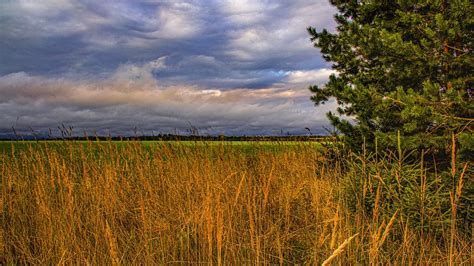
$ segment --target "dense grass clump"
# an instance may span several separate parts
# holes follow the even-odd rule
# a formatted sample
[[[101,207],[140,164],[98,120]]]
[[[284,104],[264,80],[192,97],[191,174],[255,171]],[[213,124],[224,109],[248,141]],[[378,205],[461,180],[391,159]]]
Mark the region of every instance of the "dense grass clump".
[[[388,188],[374,183],[393,178],[394,171],[383,170],[378,181],[367,181],[372,174],[361,175],[361,171],[376,173],[372,166],[343,172],[338,162],[328,161],[325,152],[313,144],[304,142],[287,145],[283,143],[234,145],[223,142],[216,144],[201,142],[184,145],[161,142],[152,143],[130,142],[45,142],[15,148],[14,142],[1,156],[2,217],[1,246],[2,262],[9,264],[50,264],[77,263],[94,265],[117,264],[212,263],[237,265],[241,264],[350,263],[469,263],[470,240],[459,232],[452,214],[444,214],[446,229],[435,234],[423,229],[432,226],[436,221],[433,216],[438,210],[429,195],[419,201],[425,203],[426,208],[417,210],[418,205],[404,209],[396,199],[380,196]],[[403,175],[419,175],[407,168]],[[449,195],[439,194],[435,199],[446,197],[450,203]],[[348,192],[351,185],[358,189]],[[405,197],[419,197],[416,193]],[[454,193],[462,193],[462,187]]]

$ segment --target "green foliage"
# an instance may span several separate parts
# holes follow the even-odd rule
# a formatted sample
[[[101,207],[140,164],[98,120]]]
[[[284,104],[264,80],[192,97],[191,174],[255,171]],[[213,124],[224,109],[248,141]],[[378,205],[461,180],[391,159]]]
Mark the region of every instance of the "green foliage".
[[[334,97],[340,105],[336,113],[328,113],[329,120],[345,137],[346,143],[354,150],[360,150],[365,138],[369,150],[373,150],[375,137],[386,147],[396,147],[396,132],[400,131],[404,148],[411,150],[424,150],[442,157],[448,154],[451,134],[455,134],[463,144],[460,150],[460,157],[472,155],[473,149],[472,126],[474,119],[473,87],[474,83],[472,72],[474,61],[472,56],[473,42],[474,10],[469,0],[447,1],[408,0],[388,1],[383,0],[367,1],[345,0],[332,0],[331,3],[338,8],[339,12],[335,17],[337,24],[337,32],[319,31],[312,27],[307,28],[315,47],[319,48],[325,60],[329,61],[338,74],[331,76],[324,87],[311,86],[310,89],[314,94],[312,98],[316,105],[323,104]],[[343,117],[353,118],[356,122],[350,122]]]
[[[398,154],[392,152],[352,154],[349,158],[342,182],[342,192],[341,196],[347,203],[348,207],[353,213],[360,214],[368,219],[387,221],[397,212],[399,219],[407,222],[410,226],[418,231],[428,233],[437,237],[441,236],[450,228],[452,220],[452,206],[449,195],[456,192],[459,179],[463,179],[464,185],[461,191],[461,197],[456,207],[457,214],[456,221],[457,226],[467,236],[472,233],[469,225],[474,219],[474,211],[471,206],[473,192],[473,182],[468,182],[467,173],[462,171],[462,165],[458,167],[455,175],[430,171],[426,167],[426,163],[422,157],[417,163],[412,163],[407,160],[412,155],[401,150]]]

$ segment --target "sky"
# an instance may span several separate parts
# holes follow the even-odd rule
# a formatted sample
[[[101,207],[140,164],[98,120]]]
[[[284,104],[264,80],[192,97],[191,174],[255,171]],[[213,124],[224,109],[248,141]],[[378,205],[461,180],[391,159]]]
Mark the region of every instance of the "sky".
[[[329,63],[325,62],[317,49],[313,47],[306,30],[308,26],[334,31],[335,25],[333,17],[336,10],[325,0],[188,0],[184,1],[148,0],[103,0],[0,0],[0,136],[12,134],[13,129],[22,134],[58,131],[58,125],[73,126],[75,134],[80,135],[84,132],[114,135],[184,133],[192,126],[197,128],[202,135],[260,135],[305,134],[307,126],[315,134],[323,134],[329,125],[325,113],[336,108],[334,101],[316,108],[310,100],[309,85],[323,85],[333,72]]]

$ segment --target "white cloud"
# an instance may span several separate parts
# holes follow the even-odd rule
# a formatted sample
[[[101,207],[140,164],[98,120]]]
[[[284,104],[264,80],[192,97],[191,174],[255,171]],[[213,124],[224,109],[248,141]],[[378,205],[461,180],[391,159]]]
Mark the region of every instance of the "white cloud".
[[[74,6],[73,2],[69,0],[44,0],[40,1],[26,0],[17,0],[15,1],[10,1],[12,5],[17,8],[21,8],[22,10],[26,12],[30,15],[49,16],[53,16],[58,14],[66,10],[73,8]]]
[[[288,1],[275,1],[282,5],[269,4],[264,1],[247,1],[242,6],[241,11],[237,8],[234,14],[254,14],[252,13],[263,14],[260,20],[247,23],[236,20],[231,20],[234,24],[234,30],[229,32],[229,37],[227,49],[227,54],[231,55],[240,60],[252,60],[264,58],[279,57],[286,57],[297,54],[304,53],[310,54],[315,49],[311,47],[308,35],[306,31],[306,27],[317,25],[319,29],[324,28],[333,29],[332,17],[335,12],[334,8],[328,2]],[[235,4],[237,1],[229,1]],[[228,5],[229,10],[232,8]]]
[[[196,20],[189,18],[194,18],[193,13],[199,11],[194,8],[190,7],[191,8],[169,9],[162,9],[159,14],[161,27],[158,34],[154,34],[157,36],[167,38],[177,38],[190,37],[195,35],[199,33],[200,29],[199,25]]]
[[[19,0],[15,1],[7,1],[7,3],[2,3],[2,10],[0,17],[9,23],[9,29],[0,31],[0,36],[22,39],[29,38],[39,38],[61,36],[82,33],[95,30],[99,27],[108,23],[107,19],[82,7],[79,2],[68,0],[46,0],[42,1],[26,0]]]
[[[256,23],[268,18],[271,14],[278,6],[274,1],[265,1],[243,0],[223,0],[218,2],[219,9],[226,17],[230,22],[235,23],[241,25],[248,25]]]
[[[331,69],[323,68],[324,69],[308,70],[289,71],[286,74],[285,82],[292,84],[312,84],[321,85],[325,83],[328,79],[331,74],[336,74],[336,71]]]

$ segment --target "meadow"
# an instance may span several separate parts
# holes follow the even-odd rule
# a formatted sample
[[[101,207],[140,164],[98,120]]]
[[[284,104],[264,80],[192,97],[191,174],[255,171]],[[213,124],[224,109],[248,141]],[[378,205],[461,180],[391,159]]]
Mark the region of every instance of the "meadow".
[[[359,157],[351,155],[337,156],[321,143],[312,142],[164,142],[60,141],[0,142],[2,204],[0,252],[1,264],[83,264],[87,265],[170,264],[281,264],[472,264],[472,223],[459,220],[467,165],[453,175],[454,187],[435,188],[436,178],[431,180],[421,165],[405,165],[402,158],[389,154]]]

